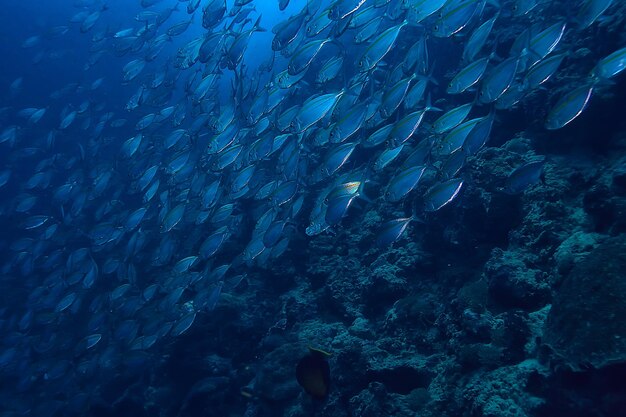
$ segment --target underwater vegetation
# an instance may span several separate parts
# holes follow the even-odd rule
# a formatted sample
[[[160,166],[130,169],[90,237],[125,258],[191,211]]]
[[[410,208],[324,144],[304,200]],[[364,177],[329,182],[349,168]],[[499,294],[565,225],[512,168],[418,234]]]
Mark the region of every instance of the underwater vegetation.
[[[378,416],[471,417],[626,416],[626,75],[626,2],[607,0],[168,0],[41,2],[29,0],[4,6],[0,21],[0,228],[0,416]]]

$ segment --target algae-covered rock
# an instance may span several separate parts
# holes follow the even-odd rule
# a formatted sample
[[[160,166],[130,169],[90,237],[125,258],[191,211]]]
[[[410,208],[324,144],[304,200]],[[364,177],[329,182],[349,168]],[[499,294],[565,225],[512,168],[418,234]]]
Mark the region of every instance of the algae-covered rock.
[[[306,353],[306,348],[300,344],[286,344],[279,347],[265,356],[256,374],[256,382],[253,387],[256,395],[267,400],[276,402],[287,401],[297,397],[302,390],[298,385],[294,376],[295,369],[297,362],[302,355]]]
[[[606,240],[595,249],[570,272],[555,295],[553,305],[548,317],[544,336],[545,342],[571,366],[575,369],[590,365],[598,368],[610,364],[626,361],[626,234]]]
[[[602,239],[602,235],[594,233],[585,233],[580,231],[573,234],[564,241],[561,244],[557,249],[554,256],[558,272],[563,273],[569,272],[573,266],[586,257],[598,244]]]
[[[462,393],[462,398],[457,400],[465,405],[466,415],[489,417],[525,417],[533,415],[535,410],[544,403],[543,399],[535,396],[526,391],[526,386],[531,375],[544,375],[546,371],[536,360],[527,360],[514,366],[503,367],[485,374],[478,374],[469,381]]]
[[[526,265],[519,253],[512,251],[504,251],[500,249],[493,249],[491,258],[485,266],[485,274],[488,280],[490,303],[496,306],[507,309],[518,308],[529,310],[534,310],[543,306],[548,303],[550,292],[549,280],[545,273],[540,270],[532,268]]]

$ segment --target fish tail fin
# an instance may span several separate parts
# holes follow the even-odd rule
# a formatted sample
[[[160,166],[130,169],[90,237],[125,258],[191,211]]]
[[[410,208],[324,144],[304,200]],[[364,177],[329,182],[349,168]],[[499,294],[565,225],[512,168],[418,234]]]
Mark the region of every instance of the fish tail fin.
[[[368,203],[372,203],[374,202],[365,192],[365,184],[372,182],[368,178],[371,174],[371,162],[365,169],[361,175],[360,182],[357,192],[358,197]]]
[[[399,25],[404,26],[409,26],[413,28],[425,29],[425,27],[422,23],[410,20],[411,19],[405,18],[401,24]],[[387,17],[388,19],[388,17],[385,13],[385,17]]]
[[[445,178],[445,174],[441,166],[431,165],[429,168],[435,171],[437,176],[441,178]]]
[[[437,62],[438,61],[434,60],[431,65],[429,71],[427,75],[427,79],[428,81],[436,86],[439,86],[439,82],[437,80],[433,75],[436,67],[437,67]]]
[[[435,111],[442,112],[443,110],[443,109],[433,106],[431,102],[431,94],[429,93],[427,97],[424,111]]]
[[[535,51],[529,46],[528,47],[523,49],[519,57],[520,59],[529,57],[534,58],[538,60],[542,60],[542,56],[539,53]]]
[[[369,197],[362,191],[360,191],[358,197],[362,200],[363,200],[368,203],[373,204],[374,202],[374,200],[373,200]],[[360,188],[362,188],[362,184]]]
[[[262,15],[259,15],[259,16],[255,22],[252,29],[255,32],[267,32],[267,29],[264,28],[260,26]]]
[[[434,61],[429,70],[428,74],[426,75],[417,74],[416,77],[417,78],[428,81],[428,82],[433,84],[439,87],[439,83],[435,77],[433,76],[436,65],[436,61]]]
[[[311,12],[310,4],[310,0],[307,0],[305,5],[300,14],[305,13],[304,22],[307,23],[312,19],[315,12]]]
[[[422,215],[418,214],[418,200],[414,199],[411,205],[411,221],[415,221],[419,223],[424,224],[426,223],[426,221]]]
[[[373,200],[365,194],[365,184],[369,183],[372,184],[378,184],[377,182],[370,179],[372,175],[373,169],[372,167],[374,163],[373,161],[369,161],[361,174],[360,179],[361,184],[359,186],[358,193],[361,198],[369,203],[373,203]]]
[[[334,38],[329,41],[329,42],[338,47],[339,50],[341,54],[341,56],[345,58],[347,55],[346,49],[344,45],[335,38]]]
[[[231,35],[232,34],[234,36],[233,30],[232,29],[236,23],[235,24],[235,19],[234,19],[225,27],[225,31],[227,35]]]

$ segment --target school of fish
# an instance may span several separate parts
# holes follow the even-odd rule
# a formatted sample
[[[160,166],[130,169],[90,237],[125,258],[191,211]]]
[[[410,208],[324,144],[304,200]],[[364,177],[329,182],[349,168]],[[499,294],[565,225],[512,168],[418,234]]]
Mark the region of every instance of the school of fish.
[[[373,243],[382,250],[406,237],[409,224],[458,201],[469,181],[463,176],[465,165],[476,162],[498,128],[498,114],[508,112],[553,83],[573,52],[570,45],[587,36],[617,7],[613,0],[579,0],[567,16],[555,0],[390,0],[276,1],[284,20],[267,27],[253,0],[137,0],[143,11],[126,19],[127,26],[114,31],[103,20],[114,11],[98,1],[82,0],[66,24],[15,42],[35,56],[46,40],[76,35],[90,38],[89,60],[82,62],[87,79],[59,87],[45,107],[15,107],[9,99],[0,111],[16,123],[0,126],[0,149],[9,162],[0,168],[0,216],[12,229],[1,239],[7,262],[1,265],[3,292],[19,286],[0,307],[0,375],[13,386],[2,394],[2,416],[79,415],[99,398],[99,386],[152,366],[163,347],[190,329],[199,314],[210,316],[222,293],[236,287],[252,268],[268,268],[288,250],[293,239],[308,240],[340,229],[345,218],[363,213],[351,207],[377,208],[385,218]],[[559,130],[581,116],[599,89],[609,89],[626,66],[625,47],[601,58],[546,108],[542,129]],[[532,160],[512,171],[502,192],[520,194],[540,179],[546,159]],[[124,109],[90,99],[92,92],[116,87],[116,83],[133,89]],[[89,79],[90,70],[113,54],[120,71],[105,78]],[[248,61],[250,41],[263,34],[272,36],[262,61]],[[16,99],[27,80],[19,78],[2,89]],[[201,27],[200,36],[189,39],[187,31]],[[389,207],[406,214],[398,218]]]

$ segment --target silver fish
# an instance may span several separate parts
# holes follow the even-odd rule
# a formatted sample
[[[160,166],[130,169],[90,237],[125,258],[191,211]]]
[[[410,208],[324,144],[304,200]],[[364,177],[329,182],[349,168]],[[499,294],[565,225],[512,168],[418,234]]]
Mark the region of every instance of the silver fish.
[[[626,69],[626,47],[620,49],[601,59],[591,71],[591,77],[601,80],[605,80],[613,77]]]
[[[509,194],[517,194],[522,192],[529,186],[538,182],[541,178],[546,160],[543,157],[541,160],[533,161],[525,164],[517,168],[507,176],[506,184],[503,191]]]
[[[463,92],[477,83],[481,79],[487,68],[490,59],[486,57],[473,62],[469,64],[458,72],[450,82],[448,85],[447,90],[448,94],[458,94]]]
[[[568,124],[580,115],[587,106],[593,92],[594,88],[593,86],[581,86],[563,96],[554,106],[549,112],[545,123],[545,127],[550,130],[553,130],[561,128]]]
[[[457,197],[464,183],[462,179],[452,179],[450,180],[436,184],[427,190],[424,196],[425,210],[429,212],[437,211],[450,203]]]
[[[399,201],[402,199],[416,187],[426,168],[426,166],[415,166],[406,168],[398,172],[390,181],[384,196],[388,201],[395,202]]]
[[[401,29],[409,23],[405,20],[400,24],[392,27],[386,30],[370,43],[361,57],[358,61],[359,72],[368,72],[374,68],[384,57],[391,49],[395,43]]]

